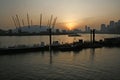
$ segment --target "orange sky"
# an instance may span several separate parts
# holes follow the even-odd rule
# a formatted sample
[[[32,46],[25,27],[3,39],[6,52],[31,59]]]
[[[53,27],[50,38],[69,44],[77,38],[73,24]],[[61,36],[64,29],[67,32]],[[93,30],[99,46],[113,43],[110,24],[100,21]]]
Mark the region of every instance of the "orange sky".
[[[12,20],[11,21],[11,16],[16,16],[14,15],[18,14],[20,18],[20,20],[23,19],[27,26],[26,17],[27,13],[29,13],[30,19],[32,19],[34,25],[39,25],[39,16],[41,12],[43,15],[43,25],[47,24],[48,18],[49,20],[52,13],[54,17],[58,17],[57,24],[56,26],[60,28],[66,28],[68,29],[79,28],[79,27],[83,29],[85,25],[91,26],[94,28],[100,29],[99,28],[99,27],[101,23],[105,23],[108,24],[110,20],[112,20],[116,21],[120,19],[120,9],[119,11],[120,4],[120,0],[0,0],[0,28],[5,29],[15,28],[15,27]]]

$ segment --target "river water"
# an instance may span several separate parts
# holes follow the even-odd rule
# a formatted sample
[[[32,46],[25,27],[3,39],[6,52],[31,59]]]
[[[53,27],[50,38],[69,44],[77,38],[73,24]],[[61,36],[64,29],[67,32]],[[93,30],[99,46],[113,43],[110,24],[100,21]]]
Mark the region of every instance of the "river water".
[[[120,48],[114,47],[115,48],[110,48],[102,47],[104,48],[88,49],[84,49],[77,52],[70,51],[68,52],[60,52],[62,51],[56,52],[51,52],[51,54],[50,56],[50,52],[44,51],[46,52],[36,52],[21,54],[4,55],[0,55],[0,80],[120,80]],[[41,42],[46,42],[46,44],[49,44],[49,37],[47,36],[22,36],[14,37],[16,36],[9,37],[11,36],[8,36],[4,37],[0,37],[0,47],[4,47],[18,45],[27,45],[31,46],[35,44],[39,44]],[[90,40],[89,35],[90,34],[83,34],[81,35],[83,36],[74,38],[75,37],[68,37],[67,35],[55,36],[51,39],[56,40],[57,40],[61,43],[69,43],[75,41],[79,39],[84,39],[82,40],[88,41]],[[119,35],[101,34],[97,34],[96,36],[96,40],[98,40],[108,37],[120,36]]]

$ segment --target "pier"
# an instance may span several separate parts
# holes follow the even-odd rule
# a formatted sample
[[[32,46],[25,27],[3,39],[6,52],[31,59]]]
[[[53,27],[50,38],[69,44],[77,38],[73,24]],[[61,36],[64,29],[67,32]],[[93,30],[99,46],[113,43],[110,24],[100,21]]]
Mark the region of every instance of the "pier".
[[[34,52],[47,51],[51,50],[52,51],[79,51],[83,49],[91,48],[95,48],[110,47],[120,47],[120,37],[115,37],[117,38],[106,38],[102,41],[103,40],[98,41],[94,41],[94,43],[95,44],[91,43],[91,41],[84,41],[81,39],[75,42],[71,43],[60,44],[59,41],[53,41],[53,44],[52,42],[50,47],[50,45],[45,45],[44,42],[41,42],[41,45],[29,47],[30,46],[16,46],[5,48],[0,48],[0,54],[8,54],[23,53]]]

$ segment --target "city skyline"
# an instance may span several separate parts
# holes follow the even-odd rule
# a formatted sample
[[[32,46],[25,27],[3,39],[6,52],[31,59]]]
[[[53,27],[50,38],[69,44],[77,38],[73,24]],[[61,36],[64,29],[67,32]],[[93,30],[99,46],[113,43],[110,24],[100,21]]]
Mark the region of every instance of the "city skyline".
[[[118,21],[120,18],[119,13],[120,15],[119,6],[120,0],[91,0],[93,1],[87,0],[33,0],[35,1],[29,0],[1,0],[0,3],[0,8],[1,12],[0,17],[0,28],[5,29],[15,28],[15,27],[11,19],[11,16],[15,16],[17,14],[21,17],[19,18],[24,20],[26,25],[27,25],[26,18],[27,13],[29,14],[30,18],[31,19],[33,20],[33,24],[38,25],[39,25],[39,16],[42,12],[43,16],[43,25],[47,24],[48,18],[49,20],[52,13],[54,17],[58,17],[58,20],[56,26],[58,26],[60,28],[72,29],[75,28],[80,28],[84,29],[84,26],[87,25],[97,29],[100,28],[101,23],[109,24],[109,21],[113,20],[114,21]]]

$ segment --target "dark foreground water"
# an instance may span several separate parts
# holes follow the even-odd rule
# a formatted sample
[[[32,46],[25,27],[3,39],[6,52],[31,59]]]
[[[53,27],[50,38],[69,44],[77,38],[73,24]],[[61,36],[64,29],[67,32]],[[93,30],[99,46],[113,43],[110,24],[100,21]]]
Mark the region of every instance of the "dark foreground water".
[[[96,49],[84,49],[78,52],[72,52],[74,51],[68,52],[52,52],[50,56],[50,52],[43,52],[18,54],[6,55],[0,55],[0,80],[120,80],[120,48],[98,48]],[[16,37],[12,36],[14,37],[1,37],[0,42],[1,42],[1,46],[4,46],[14,44],[24,44],[22,43],[30,44],[39,42],[39,40],[47,40],[45,36],[41,37]],[[65,39],[72,42],[73,39],[71,38],[69,39],[65,36],[60,36],[59,41],[61,41],[64,39]],[[88,38],[86,34],[86,38],[84,39]]]
[[[52,56],[50,56],[49,52],[27,53],[25,54],[5,55],[1,55],[0,58],[0,80],[120,80],[120,48],[99,48],[97,49],[86,49],[79,52],[52,52]]]

